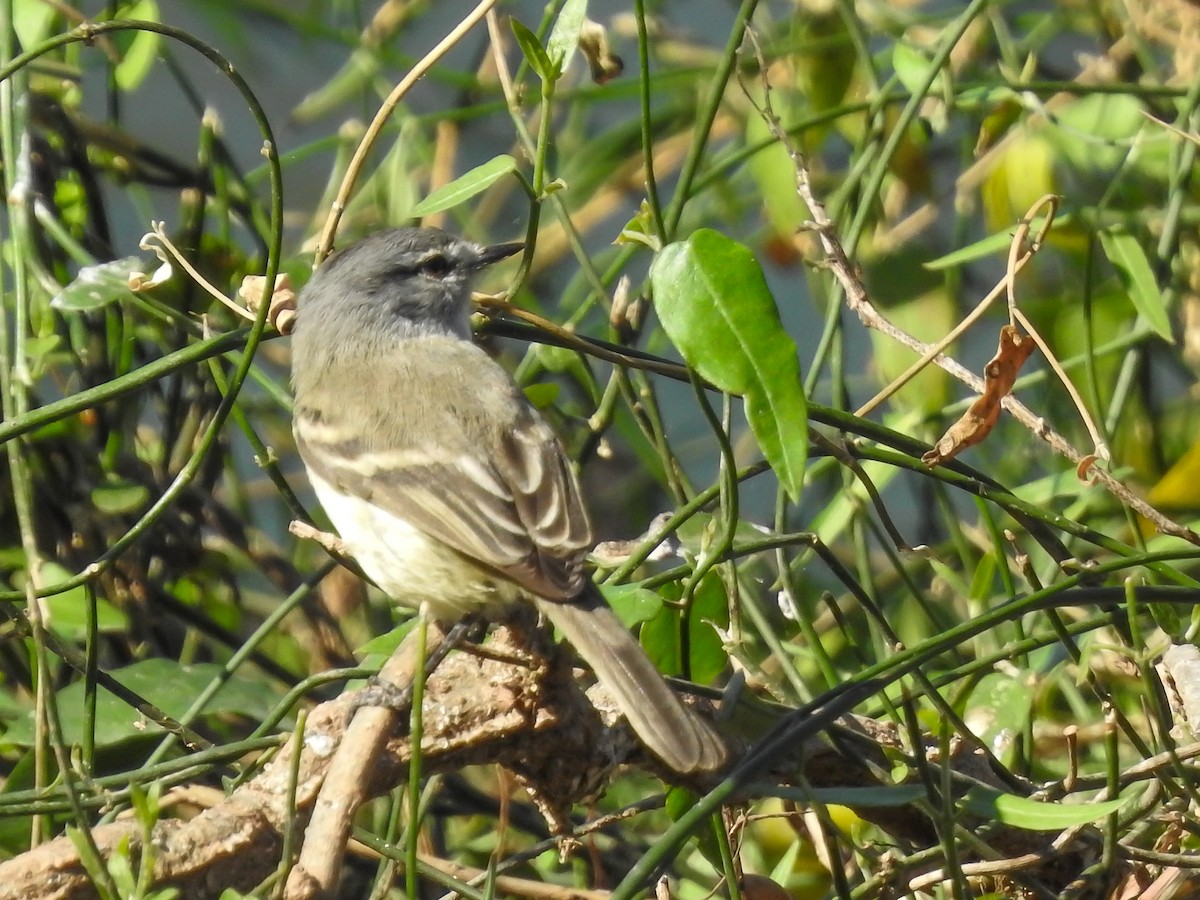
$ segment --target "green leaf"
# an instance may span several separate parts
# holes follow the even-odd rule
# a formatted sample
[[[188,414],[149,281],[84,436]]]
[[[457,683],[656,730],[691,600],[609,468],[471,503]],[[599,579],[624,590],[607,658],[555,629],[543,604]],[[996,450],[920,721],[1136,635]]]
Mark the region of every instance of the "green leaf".
[[[356,655],[362,660],[365,667],[377,663],[381,665],[399,646],[416,624],[417,620],[415,615],[396,627],[367,641],[356,650]]]
[[[703,578],[694,595],[693,602],[687,621],[687,637],[689,652],[689,678],[702,684],[711,684],[725,671],[729,663],[729,656],[718,628],[727,633],[729,629],[729,600],[726,588],[721,578],[714,570]]]
[[[1053,802],[1044,802],[978,787],[970,789],[959,803],[961,808],[973,814],[1009,825],[1032,831],[1056,831],[1094,822],[1117,811],[1128,801],[1129,797],[1099,802],[1089,800],[1077,803]]]
[[[664,809],[672,821],[677,821],[690,811],[700,799],[695,792],[688,788],[675,786],[669,789],[665,797]],[[722,871],[722,858],[721,847],[712,828],[701,828],[696,834],[696,847],[708,862],[719,871]]]
[[[617,585],[599,585],[600,589],[606,600],[616,613],[623,624],[629,628],[652,619],[663,607],[663,599],[657,592],[634,584],[621,584]]]
[[[150,491],[145,485],[129,481],[114,481],[94,488],[91,493],[91,500],[99,511],[113,515],[137,511],[144,507],[150,499]]]
[[[991,235],[978,241],[934,259],[923,263],[924,268],[936,271],[959,267],[986,257],[1007,253],[1012,243],[1012,235],[1008,230]],[[1059,230],[1073,224],[1075,217],[1069,213],[1055,216],[1053,234],[1055,230]],[[1039,216],[1029,223],[1030,234],[1037,234],[1044,226],[1044,217]]]
[[[360,47],[353,51],[339,71],[327,79],[321,87],[304,97],[291,112],[290,119],[296,123],[307,124],[332,113],[340,113],[360,100],[382,68],[378,50]]]
[[[472,169],[456,179],[432,192],[409,212],[411,217],[422,217],[454,207],[480,193],[505,176],[516,171],[516,160],[508,155],[500,155]]]
[[[701,683],[708,683],[718,676],[728,663],[728,656],[714,625],[727,629],[729,620],[727,595],[719,574],[710,571],[696,589],[686,622],[681,622],[681,612],[675,607],[664,604],[658,614],[643,625],[639,636],[644,649],[660,671],[685,674],[689,678]],[[671,599],[680,600],[681,592],[678,586],[662,589]]]
[[[914,299],[887,306],[887,315],[896,326],[925,341],[936,341],[952,329],[959,316],[957,304],[945,290],[935,289],[920,295],[910,294]],[[889,398],[892,408],[899,411],[919,410],[926,414],[932,414],[942,409],[950,399],[949,376],[941,369],[932,365],[925,368]],[[891,338],[873,329],[869,333],[872,349],[872,367],[877,374],[881,385],[889,384],[904,373],[920,356]],[[902,275],[899,269],[887,283],[896,285],[916,280],[915,266]],[[888,288],[872,292],[876,302],[881,303],[880,294]]]
[[[919,49],[901,40],[894,45],[892,55],[893,70],[904,88],[911,93],[917,93],[924,85],[933,61]],[[936,79],[928,90],[928,94],[938,94],[939,88]]]
[[[746,162],[749,173],[756,183],[758,194],[762,198],[768,220],[775,234],[789,240],[811,217],[811,213],[796,191],[796,175],[795,165],[786,146],[778,140],[773,140]],[[746,117],[745,133],[747,145],[756,145],[772,136],[766,120],[757,114]],[[762,104],[761,92],[756,92],[755,102]],[[775,100],[776,105],[782,107],[786,105],[780,98]],[[788,122],[787,111],[781,110],[779,114]]]
[[[559,383],[553,382],[546,382],[527,385],[522,390],[529,403],[539,410],[549,409],[556,403],[561,392]]]
[[[56,634],[68,640],[75,641],[85,639],[87,632],[87,608],[90,601],[86,587],[81,585],[69,590],[47,596],[42,601],[50,629]],[[101,633],[120,633],[128,629],[129,624],[127,614],[103,598],[96,598],[97,630]],[[60,564],[47,560],[42,567],[43,585],[50,587],[70,580],[74,575]]]
[[[19,39],[21,46],[26,49],[34,47],[51,34],[55,17],[58,11],[52,4],[33,0],[18,0],[12,7],[12,27]]]
[[[36,380],[42,377],[52,354],[58,347],[62,341],[60,334],[47,334],[27,337],[24,348],[26,359],[28,360],[31,377]]]
[[[79,312],[95,310],[132,295],[128,285],[129,275],[144,270],[145,264],[139,257],[131,256],[82,268],[73,281],[62,289],[51,301],[52,307],[61,311],[72,311]]]
[[[580,33],[587,11],[587,0],[566,0],[561,10],[549,37],[546,46],[547,55],[557,73],[561,75],[569,58],[578,45]]]
[[[970,728],[990,750],[1006,762],[1016,753],[1016,739],[1023,731],[1029,718],[1034,694],[1034,677],[1023,673],[1012,675],[1000,672],[991,672],[984,675],[971,693],[964,718]]]
[[[881,786],[860,787],[818,788],[804,791],[803,794],[811,800],[828,805],[838,805],[854,808],[896,808],[908,805],[926,796],[926,789],[918,785],[879,785]]]
[[[124,48],[120,61],[115,68],[115,79],[121,90],[127,92],[134,90],[145,80],[155,63],[161,42],[161,36],[155,32],[143,30],[131,32],[132,38]],[[121,11],[121,18],[155,21],[159,21],[159,10],[155,0],[139,0]]]
[[[1138,239],[1122,230],[1100,230],[1099,235],[1106,256],[1121,275],[1135,308],[1157,334],[1170,343],[1174,342],[1170,323],[1152,267]]]
[[[655,307],[668,335],[692,369],[723,391],[744,396],[747,420],[765,456],[793,500],[800,494],[808,452],[807,410],[796,347],[782,326],[776,305],[760,266],[748,248],[711,229],[700,229],[685,242],[671,243],[658,254],[650,271]]]
[[[964,266],[974,261],[1004,252],[1011,246],[1012,236],[1005,233],[997,233],[924,263],[925,268],[936,271]],[[1038,219],[1031,228],[1036,231],[1042,220]]]
[[[556,68],[535,34],[515,18],[510,18],[510,25],[518,44],[527,60],[544,84],[553,84],[558,78],[560,73]]]
[[[170,659],[147,659],[109,672],[111,677],[177,719],[187,711],[194,698],[222,673],[222,666],[212,663],[184,665]],[[95,724],[96,747],[107,747],[129,740],[163,733],[162,729],[102,687],[97,693]],[[260,722],[269,714],[279,694],[265,685],[262,679],[233,674],[205,707],[205,715],[237,714]],[[57,693],[57,703],[66,743],[74,745],[81,743],[84,723],[83,684],[80,680],[68,686]],[[29,745],[34,737],[33,717],[31,713],[15,721],[4,736],[4,742],[10,745]]]

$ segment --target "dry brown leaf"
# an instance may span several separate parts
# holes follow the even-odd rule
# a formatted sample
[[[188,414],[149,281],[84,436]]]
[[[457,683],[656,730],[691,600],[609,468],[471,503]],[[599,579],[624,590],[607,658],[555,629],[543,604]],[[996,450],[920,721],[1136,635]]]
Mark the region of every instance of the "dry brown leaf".
[[[1084,482],[1095,483],[1091,471],[1099,457],[1093,453],[1083,457],[1078,464],[1076,470],[1078,479]]]
[[[1001,329],[997,353],[984,369],[985,391],[959,419],[947,431],[931,450],[922,456],[922,462],[931,467],[953,458],[963,450],[981,441],[988,435],[998,419],[1003,398],[1010,393],[1022,365],[1035,348],[1034,341],[1010,324]]]

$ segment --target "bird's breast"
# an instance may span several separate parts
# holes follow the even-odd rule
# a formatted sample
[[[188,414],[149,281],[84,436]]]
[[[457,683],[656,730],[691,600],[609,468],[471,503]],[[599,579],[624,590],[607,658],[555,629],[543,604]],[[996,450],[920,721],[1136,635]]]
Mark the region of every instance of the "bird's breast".
[[[416,609],[425,609],[439,622],[454,623],[469,613],[485,613],[514,604],[522,598],[523,592],[518,585],[485,569],[416,528],[404,519],[374,505],[367,500],[343,492],[309,470],[309,478],[320,502],[350,553],[369,577],[397,603]]]

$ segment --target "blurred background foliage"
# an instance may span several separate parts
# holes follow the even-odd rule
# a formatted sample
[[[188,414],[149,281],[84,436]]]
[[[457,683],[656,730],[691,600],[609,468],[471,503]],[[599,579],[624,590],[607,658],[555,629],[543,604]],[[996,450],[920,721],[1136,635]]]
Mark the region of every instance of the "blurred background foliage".
[[[870,670],[889,687],[859,712],[891,720],[911,739],[980,741],[1009,775],[1068,792],[1081,774],[1096,796],[1140,798],[1109,817],[1080,892],[1116,893],[1187,869],[1199,836],[1191,728],[1165,700],[1153,666],[1166,646],[1192,642],[1197,622],[1188,603],[1140,603],[1141,586],[1197,587],[1197,548],[1160,535],[1008,416],[960,465],[929,470],[919,456],[971,402],[969,390],[932,366],[865,418],[852,414],[917,357],[848,312],[796,187],[797,151],[877,309],[926,343],[944,336],[1004,275],[1010,234],[1032,203],[1048,192],[1062,201],[1049,241],[1017,280],[1017,303],[1065,367],[1112,452],[1110,471],[1180,523],[1200,511],[1200,428],[1194,394],[1200,358],[1200,246],[1195,181],[1200,9],[1185,0],[936,3],[827,0],[568,2],[501,4],[491,30],[477,25],[403,100],[374,142],[336,243],[415,216],[483,241],[526,238],[532,252],[482,286],[571,332],[687,364],[714,382],[731,354],[786,360],[795,345],[805,397],[773,418],[775,449],[735,398],[585,353],[511,313],[479,317],[480,329],[578,457],[599,532],[606,538],[634,538],[661,512],[678,514],[678,558],[618,568],[615,579],[653,590],[612,594],[664,671],[720,686],[737,672],[750,692],[794,707]],[[354,652],[405,617],[345,572],[329,570],[322,550],[288,536],[289,520],[316,516],[290,437],[286,339],[246,322],[179,269],[152,288],[130,291],[128,276],[160,265],[140,243],[156,219],[197,273],[231,298],[244,277],[277,266],[303,285],[324,220],[368,123],[395,84],[465,13],[460,4],[223,2],[54,3],[6,0],[1,21],[0,143],[4,176],[0,553],[6,638],[0,644],[0,852],[13,856],[72,822],[81,827],[139,803],[136,784],[221,783],[226,759],[252,769],[262,738],[287,728],[296,710],[363,674]],[[734,853],[698,840],[676,862],[678,895],[704,897],[732,869],[749,895],[771,883],[798,897],[873,896],[906,888],[910,848],[841,808],[834,795],[815,817],[789,801],[764,796],[725,815]],[[665,811],[632,817],[564,867],[519,794],[496,828],[512,784],[491,771],[441,781],[426,826],[431,852],[543,880],[611,887],[667,826]],[[780,322],[735,352],[721,322],[676,309],[664,330],[650,303],[651,263],[709,227],[721,233],[730,282],[713,303],[732,322],[775,306]],[[1035,354],[1015,392],[1085,454],[1091,439],[1065,391]],[[946,351],[977,373],[994,352],[1003,303]],[[948,897],[979,850],[949,828],[923,866],[944,869]],[[149,704],[222,748],[199,774]],[[660,790],[646,776],[630,774],[590,814],[608,813]],[[795,374],[760,370],[744,393],[776,398]],[[393,796],[369,811],[363,826],[394,839]],[[585,7],[591,28],[580,53],[568,22]],[[200,52],[197,44],[227,56],[246,91]],[[792,146],[779,142],[760,109],[768,99]],[[146,24],[91,33],[71,29],[127,18]],[[916,779],[912,758],[896,756],[896,782]],[[269,139],[282,168],[278,187],[262,150]],[[797,447],[808,468],[774,474]],[[76,782],[83,805],[71,811],[62,780]],[[976,890],[1009,890],[1001,878],[976,882]]]

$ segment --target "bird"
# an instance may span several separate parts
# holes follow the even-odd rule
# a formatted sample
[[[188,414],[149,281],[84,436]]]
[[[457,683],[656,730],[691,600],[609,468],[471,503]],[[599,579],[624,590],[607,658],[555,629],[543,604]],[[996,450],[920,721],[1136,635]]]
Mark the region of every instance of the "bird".
[[[473,341],[470,325],[472,279],[482,269],[523,249],[521,242],[483,246],[432,227],[401,227],[374,232],[333,255],[317,268],[299,296],[291,349],[295,441],[314,491],[345,547],[365,573],[391,598],[449,626],[471,615],[500,616],[515,604],[531,604],[558,629],[609,692],[644,747],[666,767],[685,777],[718,771],[727,762],[727,745],[712,724],[681,701],[604,599],[584,566],[595,539],[572,463],[551,427],[529,402],[507,371]]]

